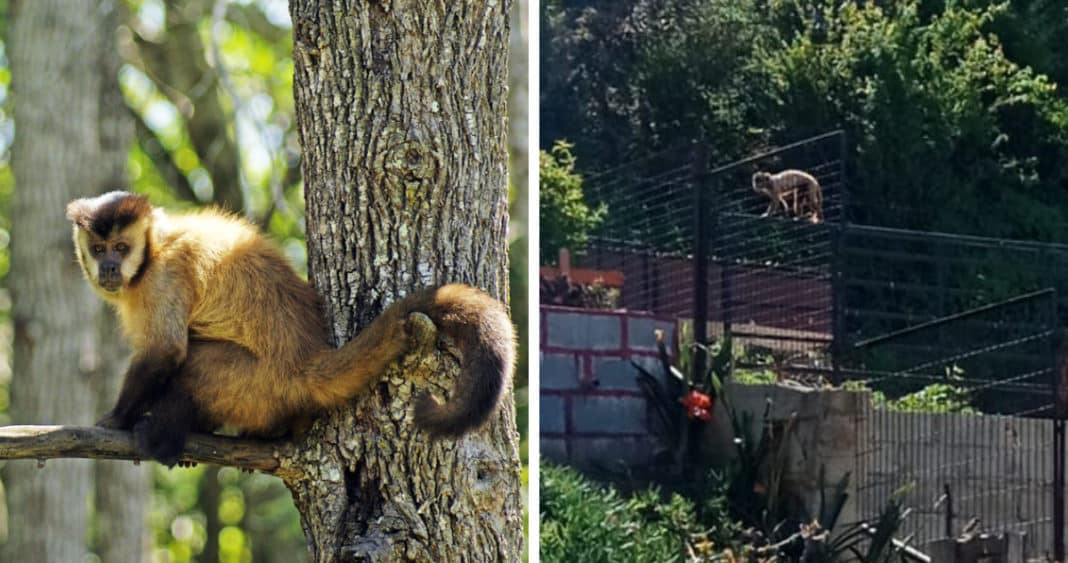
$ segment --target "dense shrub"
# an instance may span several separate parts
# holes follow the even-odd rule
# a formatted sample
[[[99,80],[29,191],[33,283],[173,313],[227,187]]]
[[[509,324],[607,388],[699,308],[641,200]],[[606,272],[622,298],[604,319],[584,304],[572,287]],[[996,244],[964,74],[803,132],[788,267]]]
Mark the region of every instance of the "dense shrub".
[[[698,521],[697,510],[691,501],[677,494],[663,495],[657,488],[649,488],[625,497],[611,487],[595,483],[571,469],[543,463],[541,467],[540,491],[540,509],[541,561],[548,563],[580,561],[584,563],[615,562],[672,562],[684,560],[683,554],[691,550],[696,553],[714,548],[709,532]]]

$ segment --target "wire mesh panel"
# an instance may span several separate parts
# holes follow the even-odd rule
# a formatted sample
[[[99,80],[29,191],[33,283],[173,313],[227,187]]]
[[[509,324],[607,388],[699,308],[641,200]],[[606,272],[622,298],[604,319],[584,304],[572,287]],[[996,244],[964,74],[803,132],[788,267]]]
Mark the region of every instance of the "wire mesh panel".
[[[985,305],[999,302],[1021,294],[1049,287],[1068,288],[1068,246],[883,228],[849,224],[843,231],[840,243],[842,317],[838,336],[845,344],[885,334],[927,321]],[[1060,291],[1058,301],[1058,317],[1068,322],[1068,292]]]
[[[776,149],[711,171],[712,213],[709,229],[709,261],[706,284],[709,289],[708,316],[716,329],[730,334],[741,355],[740,367],[767,365],[769,357],[782,377],[793,377],[807,373],[826,373],[830,368],[829,350],[833,332],[834,312],[832,271],[835,237],[842,211],[845,173],[841,132],[834,132]]]
[[[1055,421],[1054,369],[1058,362],[1055,344],[1068,313],[1067,292],[1054,289],[1068,287],[1068,248],[1057,245],[850,225],[841,232],[838,246],[840,274],[836,338],[842,377],[864,382],[879,398],[867,426],[869,448],[857,459],[863,478],[858,496],[861,514],[875,516],[894,491],[905,488],[905,503],[914,510],[902,531],[920,545],[937,538],[958,537],[963,531],[1013,533],[1012,561],[1041,556],[1057,546],[1055,520],[1061,512],[1054,501],[1059,481],[1063,487],[1063,464],[1055,468],[1058,440],[1064,441]]]
[[[859,512],[866,518],[875,518],[896,491],[910,511],[896,536],[925,552],[930,542],[944,538],[958,538],[965,534],[1004,533],[1009,534],[1011,549],[1008,560],[1018,562],[1042,558],[1051,552],[1053,541],[1053,504],[1054,484],[1051,477],[1054,438],[1052,422],[1046,419],[970,414],[903,412],[875,408],[868,419],[870,447],[857,474],[864,476],[857,493]]]
[[[861,454],[863,479],[858,490],[861,514],[876,515],[896,491],[913,512],[900,532],[920,546],[936,538],[955,537],[964,532],[1015,532],[1021,548],[1031,547],[1030,555],[1040,555],[1051,546],[1053,509],[1053,423],[1044,417],[1053,415],[1053,379],[1058,331],[1057,291],[1042,289],[855,341],[842,351],[842,373],[864,382],[878,396],[867,425],[869,449]],[[898,322],[897,316],[880,320]]]
[[[942,385],[934,390],[947,410],[1021,416],[1051,416],[1053,412],[1052,374],[1056,355],[1053,343],[1056,332],[1056,290],[1044,289],[965,311],[872,338],[855,342],[842,354],[843,373],[868,385],[891,400],[912,395],[929,389],[931,385]]]
[[[692,309],[693,277],[693,176],[689,150],[685,148],[660,152],[645,159],[587,177],[584,188],[588,201],[607,210],[603,222],[594,230],[584,253],[573,258],[576,266],[603,274],[605,280],[622,280],[621,287],[611,288],[619,292],[617,306],[624,309],[648,311],[669,317],[690,316]]]

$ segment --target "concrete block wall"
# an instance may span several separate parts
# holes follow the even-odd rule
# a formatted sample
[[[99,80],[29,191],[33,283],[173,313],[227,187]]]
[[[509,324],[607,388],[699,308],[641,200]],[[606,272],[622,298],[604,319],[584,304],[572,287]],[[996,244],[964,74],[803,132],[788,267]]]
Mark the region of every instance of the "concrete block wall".
[[[676,330],[674,321],[639,312],[604,311],[545,306],[541,309],[540,392],[540,448],[544,458],[577,466],[613,465],[621,462],[632,465],[648,463],[653,452],[652,442],[647,429],[648,405],[636,383],[637,372],[630,360],[653,366],[656,362],[655,329],[663,330],[671,348],[675,347]]]
[[[819,478],[821,469],[825,471],[824,486],[828,496],[842,476],[849,475],[848,500],[839,519],[839,524],[851,523],[864,519],[855,500],[865,478],[858,459],[867,446],[864,442],[870,417],[870,392],[838,389],[807,389],[776,385],[748,385],[731,383],[725,388],[728,399],[734,411],[750,413],[750,436],[760,437],[765,409],[774,426],[782,428],[792,417],[794,421],[786,441],[788,466],[784,474],[786,485],[800,496],[812,514],[818,514],[820,497]],[[716,424],[717,434],[730,433],[730,422],[724,419],[724,424]],[[713,436],[707,446],[712,448],[725,443],[725,436]]]

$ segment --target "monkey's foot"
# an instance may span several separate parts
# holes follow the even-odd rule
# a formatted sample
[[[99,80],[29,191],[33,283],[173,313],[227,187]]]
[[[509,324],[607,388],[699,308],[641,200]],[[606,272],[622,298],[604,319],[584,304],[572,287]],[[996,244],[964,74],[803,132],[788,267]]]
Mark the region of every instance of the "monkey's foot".
[[[187,435],[183,432],[175,432],[162,427],[159,423],[153,424],[152,418],[146,418],[134,425],[133,430],[135,444],[141,453],[156,460],[167,467],[173,467],[178,461],[183,453]]]
[[[111,411],[95,423],[95,426],[108,429],[121,430],[129,429],[129,426],[124,424],[122,419],[112,412]]]

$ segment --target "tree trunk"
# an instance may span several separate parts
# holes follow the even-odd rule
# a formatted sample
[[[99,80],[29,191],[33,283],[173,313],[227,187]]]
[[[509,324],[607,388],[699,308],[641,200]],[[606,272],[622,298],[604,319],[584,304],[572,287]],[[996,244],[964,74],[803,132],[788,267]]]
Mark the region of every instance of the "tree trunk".
[[[507,156],[505,138],[507,82],[508,2],[403,0],[385,4],[376,2],[293,0],[290,4],[294,33],[294,88],[306,193],[310,276],[326,303],[325,311],[337,344],[346,341],[393,301],[419,287],[451,281],[471,282],[503,300],[506,294]],[[462,438],[432,443],[411,424],[411,396],[428,387],[440,396],[456,379],[456,361],[439,352],[390,369],[372,392],[316,424],[292,464],[298,471],[283,473],[300,512],[314,561],[515,561],[521,556],[522,530],[518,452],[511,384],[495,419],[485,429]]]
[[[19,3],[14,10],[10,39],[15,118],[18,128],[12,153],[12,164],[17,186],[13,206],[11,286],[15,335],[11,409],[13,422],[92,423],[96,410],[97,373],[120,371],[112,358],[106,357],[116,339],[101,342],[99,329],[102,306],[86,285],[71,254],[70,229],[61,212],[68,200],[108,189],[116,177],[125,178],[126,133],[118,115],[117,65],[106,57],[114,57],[115,2],[45,0]],[[86,555],[87,501],[91,489],[93,465],[80,461],[57,461],[40,470],[33,462],[10,463],[5,470],[11,515],[11,536],[2,558],[11,561],[81,561]],[[107,477],[123,480],[122,493],[110,493],[103,504],[105,517],[115,514],[106,501],[119,501],[124,533],[128,532],[141,545],[145,480],[132,477],[139,469]]]
[[[94,549],[103,562],[145,560],[150,546],[146,526],[146,519],[151,481],[150,466],[118,461],[99,461],[94,463],[96,533],[94,539]],[[97,16],[101,41],[95,55],[99,59],[96,67],[100,78],[96,166],[92,169],[96,174],[95,192],[130,189],[127,160],[133,133],[133,120],[119,88],[118,77],[120,65],[116,33],[125,13],[117,1],[98,2]],[[113,405],[119,391],[128,357],[128,349],[123,340],[115,313],[97,298],[98,312],[97,356],[99,360],[94,376],[97,380],[94,416],[107,412]]]
[[[508,139],[510,166],[510,179],[517,196],[512,202],[511,219],[514,232],[510,233],[510,239],[515,240],[521,233],[521,229],[528,224],[528,215],[527,196],[529,140],[528,117],[528,40],[527,3],[533,0],[514,0],[510,15],[512,28],[510,35],[509,122]]]

